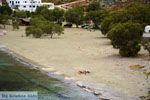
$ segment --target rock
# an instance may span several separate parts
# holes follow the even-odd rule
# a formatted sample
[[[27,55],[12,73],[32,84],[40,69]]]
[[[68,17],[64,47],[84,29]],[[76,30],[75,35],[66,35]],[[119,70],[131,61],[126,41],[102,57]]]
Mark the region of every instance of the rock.
[[[64,73],[60,72],[55,72],[52,74],[59,75],[64,75]]]
[[[83,88],[84,90],[90,93],[94,93],[92,91],[86,88]]]
[[[63,79],[72,81],[76,81],[78,80],[74,77],[66,77]]]
[[[86,88],[86,87],[82,81],[78,81],[76,82],[77,86],[78,86],[82,88]]]
[[[94,90],[94,95],[102,95],[100,91],[96,90]]]
[[[57,71],[53,68],[42,68],[42,70],[50,72],[52,72]]]

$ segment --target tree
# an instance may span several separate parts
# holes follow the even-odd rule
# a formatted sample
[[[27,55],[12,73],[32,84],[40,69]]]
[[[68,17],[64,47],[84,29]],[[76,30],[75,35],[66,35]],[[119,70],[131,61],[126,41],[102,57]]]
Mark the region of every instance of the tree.
[[[108,13],[108,11],[104,10],[100,10],[96,11],[92,11],[88,12],[86,16],[88,20],[92,20],[92,21],[96,27],[97,26],[98,26],[107,15]]]
[[[108,17],[104,18],[104,19],[101,24],[101,30],[103,35],[106,35],[107,33],[111,28],[110,28],[112,21],[113,23],[113,18],[111,17]]]
[[[106,17],[102,20],[101,25],[101,30],[103,35],[107,35],[107,31],[108,33],[110,29],[111,31],[111,27],[112,29],[114,25],[115,27],[115,24],[120,23],[124,23],[130,20],[128,18],[126,12],[127,11],[119,11],[117,12],[112,12],[108,14],[107,13],[107,17],[105,16]]]
[[[15,17],[20,18],[26,18],[27,17],[26,12],[22,10],[23,11],[16,11],[15,16]]]
[[[26,17],[31,17],[32,15],[30,11],[25,11],[26,15]]]
[[[19,29],[19,22],[16,20],[15,20],[12,25],[13,26],[13,30],[18,29]]]
[[[42,36],[43,32],[40,28],[32,26],[33,27],[27,27],[26,30],[26,36],[28,36],[32,34],[35,38],[40,38]]]
[[[70,10],[66,11],[65,16],[66,21],[70,23],[76,24],[76,27],[79,27],[77,26],[83,23],[84,9],[81,7],[76,7],[72,9],[68,9]]]
[[[125,23],[129,21],[133,22],[134,23],[140,23],[144,29],[145,26],[150,24],[150,7],[145,5],[139,4],[132,4],[129,6],[124,10],[115,12],[112,12],[106,17],[105,18],[102,22],[101,24],[102,26],[102,33],[105,35],[107,35],[107,32],[113,28],[112,26],[115,26],[115,24],[120,23]]]
[[[5,27],[5,25],[10,23],[9,22],[8,19],[11,17],[8,15],[2,15],[0,16],[1,18],[0,22],[3,26],[4,29]]]
[[[43,13],[44,10],[48,10],[48,7],[45,6],[41,6],[37,8],[35,12],[37,15],[41,15],[45,13]]]
[[[52,13],[54,14],[52,14],[53,16],[53,21],[60,22],[63,20],[64,12],[65,11],[57,8],[55,8]]]
[[[7,5],[3,6],[0,6],[0,14],[5,15],[11,15],[12,13],[12,9]]]
[[[100,3],[98,2],[93,2],[91,3],[90,3],[86,9],[87,12],[92,11],[96,11],[101,9]]]
[[[121,56],[125,56],[127,57],[132,56],[136,56],[140,49],[140,47],[139,43],[141,42],[141,38],[142,32],[143,31],[142,26],[138,23],[126,22],[128,23],[120,23],[113,27],[108,33],[108,38],[111,39],[111,44],[112,42],[113,47],[119,49],[119,52]]]
[[[62,27],[59,25],[55,24],[52,22],[50,22],[42,17],[34,17],[36,18],[32,18],[30,21],[30,25],[32,26],[26,27],[26,36],[28,36],[32,35],[37,38],[39,38],[43,35],[46,34],[51,36],[51,38],[52,38],[54,34],[58,34],[58,35],[62,34],[64,30],[63,27]]]

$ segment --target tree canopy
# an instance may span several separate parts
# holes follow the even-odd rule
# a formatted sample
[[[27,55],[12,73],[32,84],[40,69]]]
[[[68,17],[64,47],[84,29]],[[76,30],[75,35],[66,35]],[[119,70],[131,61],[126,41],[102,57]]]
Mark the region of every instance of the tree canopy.
[[[28,36],[32,35],[37,38],[39,38],[43,35],[46,34],[51,36],[51,38],[52,38],[54,34],[58,34],[59,35],[63,34],[64,28],[59,25],[55,24],[52,22],[50,22],[43,17],[42,16],[40,17],[31,18],[30,23],[31,26],[26,27],[26,36]]]
[[[137,54],[140,49],[140,47],[139,43],[141,42],[141,38],[143,30],[141,25],[138,23],[126,22],[128,23],[120,23],[113,27],[108,33],[108,38],[111,39],[111,40],[113,47],[119,49],[119,52],[121,56],[136,56]]]
[[[100,3],[98,2],[94,2],[90,3],[88,7],[86,9],[87,12],[92,11],[96,11],[101,9]]]
[[[68,9],[70,10],[66,11],[65,16],[66,21],[73,24],[76,24],[76,27],[79,27],[77,26],[83,23],[84,11],[85,10],[81,7],[76,7],[72,9]]]

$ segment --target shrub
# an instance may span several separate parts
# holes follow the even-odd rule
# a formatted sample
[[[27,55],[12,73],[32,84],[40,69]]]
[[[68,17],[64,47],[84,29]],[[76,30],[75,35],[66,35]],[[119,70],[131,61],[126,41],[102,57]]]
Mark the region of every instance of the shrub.
[[[108,38],[111,39],[111,44],[112,42],[113,47],[119,49],[119,52],[121,56],[125,56],[127,57],[132,56],[136,56],[139,51],[140,51],[140,46],[139,44],[141,41],[142,30],[143,32],[142,27],[139,23],[126,22],[128,23],[120,23],[113,27],[108,33]]]
[[[16,11],[14,16],[18,18],[26,18],[27,17],[26,12],[22,10],[23,11]]]
[[[26,30],[26,36],[28,36],[32,34],[35,38],[40,38],[42,36],[43,32],[40,28],[34,27],[27,27]]]
[[[13,30],[18,29],[19,29],[19,22],[18,21],[14,21],[12,25],[13,26]]]
[[[62,34],[64,30],[63,27],[62,27],[59,25],[55,24],[52,22],[50,22],[42,17],[34,17],[36,18],[32,18],[30,21],[30,25],[32,26],[26,27],[26,36],[30,36],[32,34],[34,37],[39,38],[44,34],[51,35],[51,39],[53,36],[53,35],[57,33],[58,35]]]
[[[87,12],[92,11],[100,10],[101,8],[100,3],[98,2],[94,2],[90,3],[88,7],[86,9]]]

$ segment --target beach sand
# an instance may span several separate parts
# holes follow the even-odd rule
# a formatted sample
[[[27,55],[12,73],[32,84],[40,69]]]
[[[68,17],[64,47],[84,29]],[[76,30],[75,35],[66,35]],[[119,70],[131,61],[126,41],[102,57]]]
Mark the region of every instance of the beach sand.
[[[0,44],[1,44],[5,45],[8,49],[34,62],[39,64],[45,68],[51,68],[63,73],[67,76],[74,77],[81,81],[86,82],[93,83],[99,86],[104,85],[104,84],[109,85],[113,87],[118,91],[122,91],[127,94],[133,96],[139,96],[146,95],[148,90],[147,89],[149,84],[146,80],[146,76],[144,75],[142,71],[138,70],[134,71],[129,68],[130,65],[144,64],[148,66],[150,64],[149,61],[147,61],[143,60],[144,57],[149,54],[145,51],[143,50],[140,51],[140,56],[138,57],[132,58],[128,58],[119,56],[118,51],[118,50],[113,48],[109,41],[106,37],[102,35],[100,31],[91,32],[86,30],[87,29],[75,28],[69,28],[65,29],[64,33],[60,36],[55,35],[52,39],[48,37],[38,39],[30,37],[25,37],[25,31],[24,32],[25,27],[20,27],[20,29],[15,31],[13,31],[11,26],[7,26],[6,31],[7,29],[7,35],[1,36],[0,37]],[[84,75],[79,75],[78,72],[80,70],[87,70],[91,72],[90,74]],[[21,37],[21,35],[24,35],[24,37]],[[0,29],[1,33],[2,29]]]

